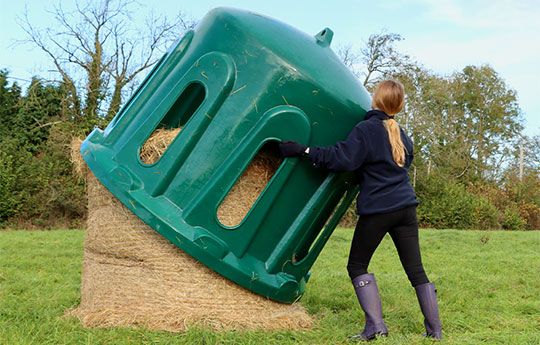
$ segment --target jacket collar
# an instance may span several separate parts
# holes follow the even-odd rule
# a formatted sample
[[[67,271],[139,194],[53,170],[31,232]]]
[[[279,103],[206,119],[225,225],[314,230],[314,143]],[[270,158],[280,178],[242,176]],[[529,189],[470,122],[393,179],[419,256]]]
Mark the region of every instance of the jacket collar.
[[[366,113],[365,120],[367,120],[373,117],[381,120],[382,121],[390,119],[394,118],[393,117],[388,115],[384,112],[380,110],[374,110],[376,109],[372,110],[371,110]]]

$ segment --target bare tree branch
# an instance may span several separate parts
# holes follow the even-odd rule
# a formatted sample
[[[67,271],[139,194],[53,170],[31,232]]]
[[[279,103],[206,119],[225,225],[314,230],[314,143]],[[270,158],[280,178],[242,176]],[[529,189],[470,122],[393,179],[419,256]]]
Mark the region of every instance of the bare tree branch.
[[[359,79],[362,74],[361,70],[360,72],[359,64],[361,64],[361,58],[359,53],[353,51],[353,48],[351,44],[347,44],[345,45],[339,46],[336,53],[346,67],[348,67],[351,72]]]
[[[168,44],[176,40],[186,31],[194,26],[194,22],[181,13],[173,21],[164,16],[150,16],[146,22],[146,26],[142,29],[133,26],[132,10],[140,5],[134,0],[103,0],[88,2],[77,0],[73,11],[66,11],[59,1],[49,12],[53,19],[52,25],[44,30],[34,26],[29,18],[28,10],[25,10],[23,17],[19,19],[19,24],[26,33],[28,42],[39,48],[48,56],[60,75],[70,97],[70,108],[74,110],[74,116],[84,118],[90,124],[99,124],[116,113],[122,103],[124,90],[130,90],[127,85],[136,81],[137,77],[156,63]]]
[[[140,43],[130,39],[121,41],[115,40],[114,60],[109,71],[114,81],[113,91],[107,117],[110,117],[118,111],[122,100],[122,91],[127,84],[131,83],[143,72],[156,64],[161,54],[163,53],[164,43],[176,40],[185,32],[193,28],[196,23],[192,20],[187,20],[183,14],[179,13],[175,20],[171,22],[164,16],[155,16],[152,12],[146,21],[146,27],[144,32],[139,31],[136,37],[143,37],[144,45],[147,49],[139,50]],[[113,29],[116,33],[115,37],[120,37],[119,31],[124,29],[120,26],[118,26]],[[133,62],[136,53],[139,57],[139,64],[135,66]]]
[[[364,86],[377,81],[377,73],[383,77],[395,71],[397,67],[403,64],[408,60],[408,56],[401,54],[394,49],[394,43],[403,40],[401,35],[394,33],[388,33],[385,31],[380,32],[382,33],[370,35],[366,44],[360,51],[361,61],[365,64],[366,68],[365,78],[363,82]]]

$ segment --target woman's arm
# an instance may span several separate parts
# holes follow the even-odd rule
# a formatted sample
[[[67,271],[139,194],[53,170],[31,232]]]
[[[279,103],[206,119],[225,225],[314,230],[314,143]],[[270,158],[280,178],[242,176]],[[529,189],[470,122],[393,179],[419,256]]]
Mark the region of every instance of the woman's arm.
[[[326,147],[310,147],[309,152],[307,156],[312,163],[317,167],[324,168],[334,171],[353,171],[358,169],[366,159],[368,150],[368,143],[360,127],[356,125],[348,136],[346,140],[339,142],[332,146]]]

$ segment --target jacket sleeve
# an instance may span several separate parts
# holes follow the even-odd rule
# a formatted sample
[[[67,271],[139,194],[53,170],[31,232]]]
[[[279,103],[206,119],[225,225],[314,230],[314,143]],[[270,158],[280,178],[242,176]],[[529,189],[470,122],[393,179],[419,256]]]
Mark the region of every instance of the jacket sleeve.
[[[356,125],[348,136],[346,140],[339,142],[332,146],[326,147],[310,147],[308,157],[311,162],[317,167],[321,168],[325,168],[332,171],[353,171],[358,169],[366,159],[368,150],[368,143],[359,125]]]

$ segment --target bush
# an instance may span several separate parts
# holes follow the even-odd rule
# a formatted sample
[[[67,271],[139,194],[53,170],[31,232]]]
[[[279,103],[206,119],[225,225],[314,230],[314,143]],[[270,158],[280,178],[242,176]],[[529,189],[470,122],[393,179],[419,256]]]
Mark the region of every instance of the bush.
[[[13,173],[14,165],[12,156],[0,150],[0,225],[9,217],[17,212],[20,206],[20,196],[14,193],[16,186],[16,178]]]
[[[497,229],[501,227],[498,220],[499,211],[494,204],[493,204],[486,198],[482,196],[474,195],[473,208],[474,206],[473,223],[473,228],[478,229]]]
[[[27,167],[28,163],[32,156],[19,148],[16,141],[9,138],[0,141],[0,224],[2,224],[10,217],[18,213],[23,207],[24,199],[27,194],[25,187],[24,181],[22,181],[21,176]]]
[[[504,217],[502,223],[503,228],[509,230],[524,230],[526,226],[526,222],[521,216],[518,209],[516,208],[509,208],[504,211]]]
[[[424,227],[470,229],[486,229],[499,228],[498,217],[498,212],[496,208],[487,198],[470,193],[464,185],[444,178],[440,176],[432,176],[420,182],[417,188],[417,194],[420,201],[420,205],[418,209],[418,213],[420,225]]]
[[[540,229],[540,207],[533,203],[523,202],[518,205],[519,211],[519,215],[520,213],[522,219],[526,220],[526,229],[531,230],[536,230]]]
[[[485,183],[469,186],[468,190],[473,193],[482,196],[486,198],[496,207],[500,224],[502,228],[515,230],[516,228],[521,230],[528,229],[532,230],[540,228],[540,208],[537,203],[538,201],[538,194],[537,181],[531,178],[525,179],[524,177],[524,181],[513,180],[514,183],[508,183],[502,187],[493,183]]]
[[[48,139],[34,156],[15,140],[3,140],[0,152],[0,225],[24,228],[80,227],[86,212],[86,199],[84,183],[73,174],[70,160],[69,143],[71,136],[66,128],[54,126]]]

